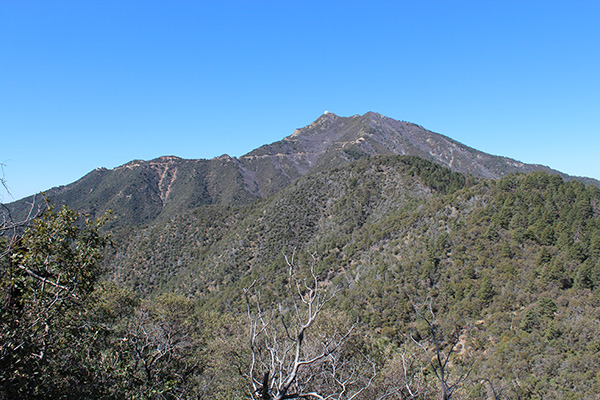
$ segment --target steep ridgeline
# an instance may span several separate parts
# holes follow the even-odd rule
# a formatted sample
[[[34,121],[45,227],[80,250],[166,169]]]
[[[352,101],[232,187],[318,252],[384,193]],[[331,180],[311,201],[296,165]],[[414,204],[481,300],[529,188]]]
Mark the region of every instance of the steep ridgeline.
[[[158,219],[169,218],[182,211],[204,205],[243,205],[274,194],[308,173],[321,171],[369,156],[382,155],[413,155],[446,166],[454,171],[478,177],[496,179],[514,172],[543,171],[559,175],[566,179],[574,179],[598,185],[598,181],[588,178],[573,178],[544,166],[525,164],[508,158],[490,155],[471,148],[442,135],[434,133],[412,123],[398,121],[372,112],[360,116],[340,117],[331,113],[324,114],[312,123],[280,141],[259,148],[237,159],[226,155],[209,160],[188,160],[170,156],[162,157],[149,161],[136,160],[111,170],[100,168],[69,185],[48,190],[46,194],[52,202],[69,204],[73,208],[95,214],[111,208],[121,226],[146,224]],[[24,213],[31,198],[12,203],[13,213],[17,215]]]
[[[409,122],[399,121],[371,112],[361,116],[341,117],[331,113],[324,114],[311,124],[304,128],[296,130],[292,135],[278,142],[264,146],[242,157],[241,160],[246,166],[260,159],[268,159],[281,171],[292,180],[314,168],[323,169],[367,156],[382,155],[413,155],[448,167],[453,171],[488,179],[496,179],[514,172],[528,173],[535,171],[542,171],[559,175],[568,180],[569,176],[541,165],[526,164],[509,158],[490,155],[469,147],[442,135],[427,130],[420,126]],[[592,179],[576,178],[586,183],[599,183]],[[259,187],[265,187],[264,183],[259,181]]]

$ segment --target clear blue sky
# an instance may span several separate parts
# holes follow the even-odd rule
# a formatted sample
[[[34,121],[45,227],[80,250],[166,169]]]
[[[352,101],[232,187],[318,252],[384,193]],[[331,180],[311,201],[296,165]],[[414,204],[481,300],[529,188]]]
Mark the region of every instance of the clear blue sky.
[[[98,166],[112,168],[134,159],[151,159],[165,154],[189,158],[211,158],[226,153],[237,157],[263,144],[279,140],[315,120],[325,109],[343,116],[375,111],[395,119],[411,121],[485,152],[549,166],[571,174],[600,178],[600,1],[457,0],[365,1],[180,1],[118,0],[52,1],[0,0],[0,161],[14,198],[2,193],[5,202],[74,181]]]

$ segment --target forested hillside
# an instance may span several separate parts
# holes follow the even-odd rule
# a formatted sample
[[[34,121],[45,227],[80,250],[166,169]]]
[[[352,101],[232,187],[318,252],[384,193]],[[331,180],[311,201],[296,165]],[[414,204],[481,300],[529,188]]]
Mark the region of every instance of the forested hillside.
[[[68,285],[55,269],[39,269],[51,248],[40,246],[50,229],[67,229],[70,214],[51,214],[28,231],[22,243],[3,254],[3,333],[21,329],[28,335],[20,347],[17,337],[3,335],[2,354],[2,395],[29,398],[266,398],[314,393],[338,399],[437,399],[442,394],[455,399],[594,399],[600,388],[598,352],[600,343],[600,189],[544,173],[512,174],[497,181],[465,176],[414,156],[376,156],[305,176],[273,196],[245,205],[202,205],[143,227],[111,227],[112,245],[105,249],[102,275],[74,275],[73,298],[57,286]],[[93,248],[106,243],[84,232],[73,231],[64,238]],[[41,295],[52,289],[67,296],[53,304],[51,292],[40,306]],[[300,342],[299,360],[313,360],[293,369],[293,351]],[[89,265],[78,253],[68,253],[84,272]],[[85,290],[76,283],[78,279],[89,279]],[[48,317],[42,325],[38,309]]]
[[[226,155],[209,160],[187,160],[171,156],[145,161],[136,160],[111,170],[99,168],[74,183],[49,190],[45,195],[2,206],[0,287],[1,291],[0,398],[281,399],[595,399],[600,391],[600,193],[597,180],[567,176],[549,168],[486,154],[416,125],[371,113],[344,118],[328,113],[280,141],[259,148],[237,159]]]

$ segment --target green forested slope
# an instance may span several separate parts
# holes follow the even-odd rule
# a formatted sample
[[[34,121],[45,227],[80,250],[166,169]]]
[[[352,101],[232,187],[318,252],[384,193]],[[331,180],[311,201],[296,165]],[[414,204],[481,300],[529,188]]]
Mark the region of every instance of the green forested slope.
[[[230,207],[206,206],[176,217],[166,222],[138,230],[126,229],[115,232],[117,246],[114,255],[107,261],[121,276],[121,280],[139,280],[145,291],[153,291],[156,287],[185,288],[189,294],[200,296],[245,276],[252,278],[260,274],[276,272],[284,254],[315,252],[323,254],[332,250],[331,246],[351,248],[354,237],[389,214],[401,210],[408,212],[436,193],[452,190],[465,184],[465,177],[414,157],[378,157],[360,161],[352,165],[306,176],[278,194],[263,201],[247,206]]]
[[[508,384],[518,382],[522,394],[530,393],[533,398],[563,398],[568,393],[589,395],[598,389],[596,373],[599,369],[596,354],[600,341],[598,286],[600,282],[600,189],[543,173],[512,175],[498,181],[478,181],[413,157],[375,157],[361,160],[349,166],[309,175],[272,197],[247,207],[204,207],[164,223],[127,234],[127,245],[118,248],[108,263],[118,271],[117,280],[133,283],[143,293],[175,291],[195,300],[205,311],[228,312],[242,305],[240,294],[256,277],[273,297],[286,278],[287,268],[284,257],[295,255],[296,263],[307,265],[315,255],[317,272],[326,280],[345,289],[337,298],[335,307],[360,321],[362,327],[392,346],[405,342],[415,323],[414,303],[430,297],[438,319],[449,331],[465,333],[468,351],[474,358],[473,370],[480,376]]]
[[[432,359],[436,342],[443,354],[451,354],[445,371],[448,381],[458,383],[452,399],[495,398],[528,399],[594,399],[600,388],[600,222],[600,189],[544,173],[514,174],[493,182],[458,174],[417,157],[377,156],[326,171],[310,173],[269,198],[243,206],[206,205],[141,228],[119,228],[113,232],[114,247],[105,258],[106,276],[87,307],[103,336],[92,348],[100,357],[95,361],[79,356],[105,382],[96,386],[97,393],[152,398],[200,397],[205,398],[249,398],[249,388],[240,372],[247,371],[250,358],[244,290],[253,284],[263,302],[283,310],[292,273],[310,277],[310,265],[324,287],[340,289],[315,325],[315,333],[342,330],[355,323],[353,333],[341,352],[358,366],[364,355],[378,370],[371,386],[358,398],[373,399],[387,394],[396,399],[409,398],[408,386],[418,399],[439,399],[440,385]],[[141,355],[130,345],[133,332],[183,332],[186,345],[173,354],[173,363],[160,364],[160,373],[143,372]],[[195,366],[184,380],[177,371]],[[163,336],[157,333],[150,343],[159,343]],[[361,378],[370,376],[368,368],[361,370]],[[291,271],[286,258],[298,269]],[[432,326],[438,340],[432,340]]]

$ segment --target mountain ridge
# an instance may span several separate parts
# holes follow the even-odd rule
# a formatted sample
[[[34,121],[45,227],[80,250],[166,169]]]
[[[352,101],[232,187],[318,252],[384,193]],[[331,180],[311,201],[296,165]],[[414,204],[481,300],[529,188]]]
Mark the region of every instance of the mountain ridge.
[[[66,204],[93,214],[112,209],[125,224],[144,224],[162,216],[167,218],[183,210],[206,204],[237,205],[249,203],[273,195],[305,175],[349,163],[358,159],[378,155],[412,155],[437,163],[454,171],[486,179],[497,179],[515,172],[527,173],[541,171],[559,175],[566,180],[579,180],[585,183],[600,186],[600,182],[591,178],[573,177],[540,164],[528,164],[505,157],[487,154],[440,134],[428,130],[414,123],[396,120],[374,112],[344,117],[327,111],[306,127],[299,128],[281,140],[261,146],[239,157],[232,157],[226,154],[210,159],[185,159],[172,155],[162,156],[148,161],[134,160],[112,169],[97,168],[71,184],[50,189],[45,194],[52,202]],[[16,213],[25,209],[30,197],[11,203]]]

